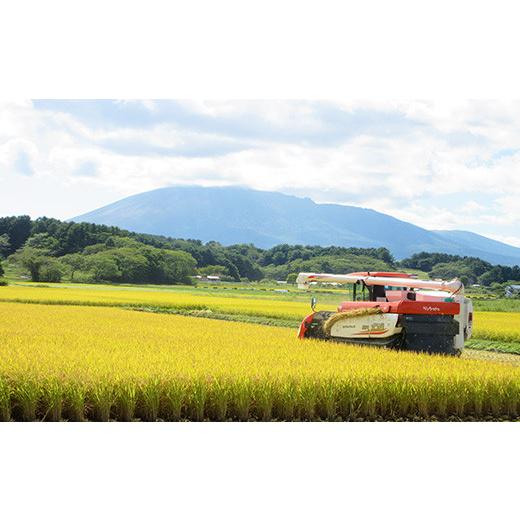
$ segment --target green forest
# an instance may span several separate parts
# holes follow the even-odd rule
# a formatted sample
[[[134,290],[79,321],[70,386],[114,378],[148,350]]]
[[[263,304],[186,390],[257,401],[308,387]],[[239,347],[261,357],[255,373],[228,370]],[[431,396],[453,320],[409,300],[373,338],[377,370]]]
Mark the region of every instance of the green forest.
[[[224,281],[245,281],[282,280],[292,282],[300,271],[343,273],[354,271],[367,271],[411,269],[428,273],[431,278],[459,278],[466,284],[477,284],[488,287],[520,280],[520,267],[493,265],[478,258],[423,252],[398,262],[386,248],[357,248],[292,245],[279,245],[265,251],[251,244],[222,245],[217,242],[204,243],[198,240],[180,239],[131,232],[114,227],[84,223],[64,222],[56,219],[43,217],[33,220],[28,216],[0,217],[0,277],[7,266],[16,269],[35,282],[59,282],[65,279],[75,282],[93,283],[191,284],[195,275],[218,275]]]

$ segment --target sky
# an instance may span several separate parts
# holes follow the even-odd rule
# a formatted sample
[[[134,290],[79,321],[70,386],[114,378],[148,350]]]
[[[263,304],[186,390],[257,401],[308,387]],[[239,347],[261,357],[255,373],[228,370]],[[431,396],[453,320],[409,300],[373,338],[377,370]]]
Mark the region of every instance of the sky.
[[[66,219],[95,209],[127,196],[165,186],[180,185],[222,186],[235,185],[313,198],[316,202],[346,204],[374,209],[429,229],[465,229],[520,247],[520,102],[491,101],[235,101],[42,101],[0,103],[0,216],[25,214]]]

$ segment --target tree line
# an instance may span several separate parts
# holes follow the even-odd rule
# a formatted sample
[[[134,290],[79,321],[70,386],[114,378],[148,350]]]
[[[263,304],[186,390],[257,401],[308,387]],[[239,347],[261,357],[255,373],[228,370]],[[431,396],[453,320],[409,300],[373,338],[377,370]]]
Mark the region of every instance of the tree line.
[[[477,257],[473,257],[453,255],[442,253],[433,253],[421,252],[401,261],[401,265],[405,268],[417,269],[429,273],[431,278],[439,278],[448,279],[456,277],[460,279],[465,285],[472,284],[479,284],[485,286],[490,286],[494,284],[502,284],[507,282],[520,281],[520,268],[518,265],[512,266],[494,265]]]
[[[33,281],[59,282],[65,277],[72,281],[83,282],[140,283],[166,284],[190,283],[193,275],[219,275],[223,280],[236,281],[244,280],[257,281],[265,279],[293,281],[298,272],[309,271],[340,273],[355,271],[382,271],[409,268],[425,271],[432,277],[448,278],[459,277],[466,283],[480,283],[484,285],[520,279],[520,267],[496,266],[479,259],[438,253],[419,253],[398,263],[386,248],[327,247],[282,244],[264,251],[250,243],[224,246],[217,242],[204,243],[200,240],[180,239],[127,231],[116,227],[86,223],[64,222],[56,219],[44,217],[33,220],[28,216],[0,217],[0,260],[4,259],[15,268],[24,270]],[[0,277],[2,274],[2,265],[0,261]]]

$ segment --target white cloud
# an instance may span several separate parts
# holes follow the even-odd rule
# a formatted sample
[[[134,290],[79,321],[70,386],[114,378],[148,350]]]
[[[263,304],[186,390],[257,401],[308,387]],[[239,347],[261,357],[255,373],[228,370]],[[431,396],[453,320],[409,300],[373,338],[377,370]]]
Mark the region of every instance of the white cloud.
[[[4,184],[0,210],[4,214],[23,211],[35,215],[44,213],[63,218],[89,210],[126,195],[173,184],[227,185],[240,184],[263,190],[275,190],[307,196],[321,202],[349,203],[373,208],[428,228],[450,229],[461,228],[501,237],[510,243],[516,243],[520,221],[520,103],[470,102],[356,102],[330,103],[305,101],[223,102],[181,102],[182,116],[161,119],[162,102],[132,102],[120,103],[121,110],[143,107],[153,118],[146,124],[125,124],[124,120],[92,124],[87,116],[56,108],[38,109],[30,103],[14,103],[0,107],[0,171]],[[23,164],[33,173],[30,179],[19,179]],[[47,198],[47,206],[40,200],[43,192]],[[23,200],[15,196],[25,189]],[[38,186],[39,190],[31,191],[28,186]]]
[[[22,175],[32,175],[34,172],[32,164],[38,160],[38,148],[32,141],[24,139],[16,138],[14,139],[8,139],[4,144],[0,145],[0,171],[9,171],[9,170]]]
[[[520,247],[520,239],[518,236],[514,236],[495,234],[491,234],[487,233],[485,236],[492,239],[512,245],[518,247]]]

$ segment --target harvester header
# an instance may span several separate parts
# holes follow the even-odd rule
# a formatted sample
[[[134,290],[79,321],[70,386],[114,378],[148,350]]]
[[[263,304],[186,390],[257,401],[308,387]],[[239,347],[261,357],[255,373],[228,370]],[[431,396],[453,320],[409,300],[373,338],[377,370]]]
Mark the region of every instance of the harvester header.
[[[367,286],[398,286],[410,288],[426,289],[449,292],[453,294],[463,294],[464,286],[460,280],[454,279],[450,281],[434,280],[421,280],[404,273],[378,273],[363,272],[361,273],[352,273],[344,275],[321,273],[300,273],[296,280],[299,288],[304,289],[312,282],[328,283],[349,284],[363,283]]]

